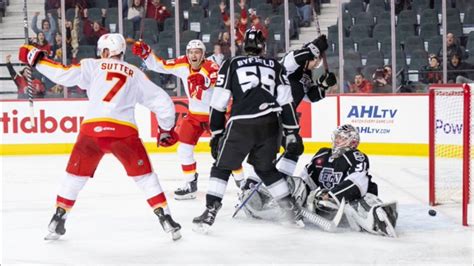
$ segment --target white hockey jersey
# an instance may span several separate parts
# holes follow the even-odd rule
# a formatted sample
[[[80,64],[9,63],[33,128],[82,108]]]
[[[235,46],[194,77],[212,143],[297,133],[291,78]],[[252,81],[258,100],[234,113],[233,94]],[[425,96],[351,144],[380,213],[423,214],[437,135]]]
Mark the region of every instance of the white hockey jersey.
[[[213,88],[217,78],[217,73],[219,69],[219,66],[211,60],[205,59],[199,70],[193,70],[186,56],[181,56],[175,59],[164,60],[153,53],[144,61],[148,69],[156,72],[175,75],[183,81],[184,89],[188,98],[189,102],[188,108],[190,113],[200,115],[209,115],[210,107],[209,107],[213,92]],[[187,80],[190,75],[199,72],[206,78],[206,89],[204,90],[193,91],[189,85]]]
[[[147,76],[138,68],[126,62],[111,58],[109,59],[84,59],[77,65],[64,66],[48,59],[42,59],[36,64],[36,69],[55,83],[66,86],[77,86],[86,90],[89,100],[88,110],[81,126],[81,132],[88,135],[99,136],[124,137],[138,132],[135,120],[135,104],[140,103],[156,114],[160,127],[167,131],[175,125],[175,108],[170,96],[162,89],[149,80]]]

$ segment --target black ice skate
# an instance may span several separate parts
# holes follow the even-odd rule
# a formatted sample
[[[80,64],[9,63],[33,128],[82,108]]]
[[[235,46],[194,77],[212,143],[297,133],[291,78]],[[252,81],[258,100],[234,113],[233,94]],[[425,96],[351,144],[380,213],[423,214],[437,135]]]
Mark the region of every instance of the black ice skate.
[[[193,220],[193,224],[197,225],[196,226],[193,230],[197,232],[204,233],[208,233],[209,229],[213,224],[215,220],[217,213],[222,206],[222,205],[219,201],[215,201],[210,205],[206,206],[206,209],[201,216],[195,217]]]
[[[161,225],[162,225],[163,229],[166,233],[171,233],[172,237],[174,241],[181,239],[181,235],[180,231],[181,227],[177,222],[175,222],[169,214],[165,214],[163,209],[161,207],[155,209],[154,212],[158,217]]]
[[[303,220],[303,218],[302,213],[300,208],[292,197],[288,197],[280,200],[278,202],[283,212],[282,215],[282,220],[281,220],[283,224],[297,227],[301,228],[305,226]]]
[[[177,200],[185,200],[194,199],[196,198],[197,186],[197,182],[198,174],[196,173],[193,181],[189,182],[187,182],[185,186],[181,188],[179,188],[173,193],[175,193],[175,197],[173,197]]]
[[[48,229],[50,233],[46,236],[43,238],[46,240],[55,240],[59,239],[62,235],[64,235],[66,231],[65,226],[65,220],[64,215],[66,214],[66,210],[60,207],[57,207],[56,211],[51,220],[49,224]]]

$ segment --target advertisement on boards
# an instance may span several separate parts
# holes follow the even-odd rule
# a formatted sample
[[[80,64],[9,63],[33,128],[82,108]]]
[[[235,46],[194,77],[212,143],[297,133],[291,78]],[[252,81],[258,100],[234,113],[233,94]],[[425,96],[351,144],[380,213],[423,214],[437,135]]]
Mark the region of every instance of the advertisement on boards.
[[[402,95],[398,96],[371,96],[367,97],[361,96],[344,96],[340,98],[340,124],[350,123],[358,129],[362,139],[366,142],[391,143],[426,143],[428,136],[428,122],[427,118],[428,108],[428,97],[421,95],[406,96]]]

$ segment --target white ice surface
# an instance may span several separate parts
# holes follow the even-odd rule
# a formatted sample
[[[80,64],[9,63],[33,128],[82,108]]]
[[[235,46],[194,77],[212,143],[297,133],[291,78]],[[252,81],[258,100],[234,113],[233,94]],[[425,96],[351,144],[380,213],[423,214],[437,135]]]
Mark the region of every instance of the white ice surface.
[[[108,264],[112,265],[147,264],[313,264],[321,263],[336,264],[456,264],[473,265],[473,228],[461,226],[460,207],[437,206],[438,215],[434,217],[428,215],[428,193],[427,158],[371,156],[371,172],[379,186],[379,195],[384,201],[397,200],[399,209],[397,229],[399,237],[395,239],[344,230],[338,233],[326,233],[310,225],[303,229],[289,228],[275,223],[249,219],[242,213],[235,218],[231,218],[237,199],[237,189],[233,181],[229,182],[222,208],[209,235],[202,235],[192,231],[192,218],[201,214],[203,210],[211,161],[209,154],[196,155],[200,177],[198,199],[191,201],[174,201],[172,192],[182,184],[180,165],[175,154],[152,154],[151,159],[168,199],[174,219],[181,223],[183,238],[175,243],[164,233],[142,194],[115,158],[107,155],[100,164],[95,176],[85,186],[68,218],[66,225],[67,232],[60,241],[52,242],[44,241],[48,224],[54,210],[56,194],[69,156],[1,157],[2,175],[2,265],[21,264]],[[311,155],[305,155],[300,162],[307,162]]]

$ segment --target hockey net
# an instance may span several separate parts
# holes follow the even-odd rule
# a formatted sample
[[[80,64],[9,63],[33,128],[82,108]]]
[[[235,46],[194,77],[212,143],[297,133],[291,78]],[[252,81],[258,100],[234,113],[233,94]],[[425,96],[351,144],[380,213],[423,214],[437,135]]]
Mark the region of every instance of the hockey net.
[[[429,197],[430,205],[445,204],[453,204],[462,206],[462,221],[463,225],[469,225],[472,221],[471,202],[473,190],[472,188],[473,152],[472,148],[474,140],[473,134],[474,102],[474,97],[471,97],[471,86],[467,85],[453,85],[448,86],[446,85],[434,85],[430,87],[429,104],[430,129],[429,144]]]

